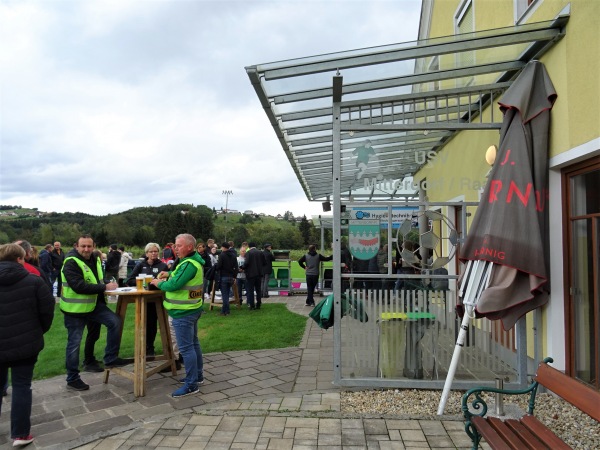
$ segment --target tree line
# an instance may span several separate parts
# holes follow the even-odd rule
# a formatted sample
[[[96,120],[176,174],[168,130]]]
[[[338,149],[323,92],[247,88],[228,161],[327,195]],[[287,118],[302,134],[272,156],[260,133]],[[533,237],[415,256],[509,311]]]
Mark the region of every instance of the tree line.
[[[93,236],[98,246],[104,247],[114,243],[130,246],[142,247],[149,242],[156,242],[162,245],[173,241],[176,234],[189,233],[201,240],[212,238],[219,242],[232,240],[238,245],[244,241],[254,241],[259,245],[269,242],[277,249],[294,249],[305,248],[309,243],[320,243],[320,231],[305,217],[299,222],[278,219],[269,216],[221,214],[204,205],[170,204],[156,207],[138,207],[121,213],[98,216],[81,213],[53,213],[40,217],[21,217],[0,221],[0,242],[11,242],[18,239],[25,239],[36,245],[42,245],[59,241],[65,246],[75,242],[81,234],[89,234]],[[328,231],[326,239],[331,240],[331,235]]]

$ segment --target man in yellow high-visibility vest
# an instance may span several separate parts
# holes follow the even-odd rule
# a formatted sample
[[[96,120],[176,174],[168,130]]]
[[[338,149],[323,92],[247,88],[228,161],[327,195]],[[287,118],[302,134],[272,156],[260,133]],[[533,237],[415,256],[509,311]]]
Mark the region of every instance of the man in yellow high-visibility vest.
[[[80,345],[84,328],[90,321],[105,325],[107,329],[107,339],[104,358],[105,368],[125,366],[129,362],[118,357],[120,342],[120,333],[122,322],[119,316],[108,308],[103,298],[105,290],[115,290],[118,286],[117,282],[104,283],[101,261],[93,252],[95,246],[93,238],[88,235],[81,235],[77,242],[77,246],[67,254],[61,271],[62,291],[60,301],[60,308],[64,315],[64,323],[68,333],[66,352],[67,388],[80,391],[89,389],[89,385],[82,381],[79,374],[79,359]]]
[[[176,237],[175,244],[175,251],[178,258],[171,273],[161,272],[158,278],[152,280],[151,284],[166,292],[163,304],[172,320],[172,326],[175,331],[176,340],[185,365],[186,375],[181,381],[183,385],[171,394],[175,398],[198,393],[199,385],[203,383],[203,360],[202,353],[198,338],[198,321],[202,313],[203,297],[202,293],[204,260],[196,251],[196,240],[191,234],[181,234]],[[166,282],[165,277],[169,278]]]

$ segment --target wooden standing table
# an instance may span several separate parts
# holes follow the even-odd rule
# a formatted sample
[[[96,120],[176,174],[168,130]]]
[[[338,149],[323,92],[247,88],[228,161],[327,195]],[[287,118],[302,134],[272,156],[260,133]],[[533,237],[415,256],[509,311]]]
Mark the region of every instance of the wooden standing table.
[[[116,312],[121,318],[123,323],[120,333],[122,337],[128,305],[135,304],[134,354],[134,367],[132,372],[124,368],[106,368],[104,375],[104,383],[107,383],[111,371],[134,381],[134,393],[135,397],[145,396],[145,382],[147,378],[165,368],[170,366],[174,376],[177,374],[167,314],[162,306],[163,292],[158,290],[143,290],[139,291],[134,288],[126,291],[107,291],[106,295],[118,295]],[[162,343],[163,353],[154,358],[161,363],[150,368],[146,366],[146,321],[147,309],[149,305],[157,309],[158,324]]]

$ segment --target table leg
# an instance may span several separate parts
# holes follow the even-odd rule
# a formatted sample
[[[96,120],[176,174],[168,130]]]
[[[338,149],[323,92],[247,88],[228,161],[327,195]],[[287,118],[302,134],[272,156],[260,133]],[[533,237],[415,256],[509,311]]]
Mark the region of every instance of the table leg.
[[[124,325],[127,307],[131,303],[135,303],[134,357],[134,367],[133,371],[117,368],[106,369],[104,376],[104,383],[108,383],[108,378],[111,371],[128,378],[134,382],[134,397],[140,397],[145,395],[145,384],[146,378],[158,372],[165,367],[171,365],[173,375],[177,374],[166,315],[162,308],[162,298],[157,298],[157,296],[151,296],[138,294],[123,296],[118,299],[116,311],[121,318]],[[157,310],[163,345],[164,356],[160,358],[169,360],[158,366],[147,370],[146,363],[146,324],[148,303],[152,303],[154,307],[158,306]],[[121,329],[121,337],[123,330],[123,326]]]
[[[146,361],[146,323],[147,303],[142,296],[136,299],[135,330],[134,353],[134,395],[137,397],[145,395],[145,381],[146,377],[145,373]]]
[[[209,309],[210,310],[212,311],[215,297],[215,291],[216,281],[213,280],[211,287],[211,291],[209,294],[209,298],[210,302]]]
[[[162,306],[162,300],[153,300],[158,303],[156,303],[157,314],[160,333],[163,351],[163,354],[168,362],[169,360],[172,371],[173,376],[177,375],[177,372],[175,362],[175,356],[173,352],[173,348],[172,344],[169,324],[167,315],[165,311]]]
[[[117,302],[115,312],[121,319],[121,327],[119,333],[119,342],[121,341],[124,327],[127,308],[128,304],[132,301],[130,298],[122,296],[117,296]],[[110,373],[110,369],[105,369],[104,374],[104,381],[103,379],[104,385],[108,383]]]

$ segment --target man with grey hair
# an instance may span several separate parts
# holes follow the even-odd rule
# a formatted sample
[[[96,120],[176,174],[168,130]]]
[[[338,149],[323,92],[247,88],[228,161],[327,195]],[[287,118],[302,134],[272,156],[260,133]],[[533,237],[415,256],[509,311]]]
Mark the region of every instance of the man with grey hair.
[[[199,389],[198,385],[203,383],[203,358],[198,338],[198,321],[202,313],[203,297],[202,293],[204,260],[196,251],[196,239],[189,234],[181,234],[176,237],[175,244],[175,251],[178,258],[177,263],[170,273],[162,272],[157,279],[152,280],[151,284],[165,292],[165,297],[163,305],[172,319],[172,326],[175,331],[176,340],[185,365],[186,375],[182,380],[183,385],[172,393],[172,397],[177,398],[197,393]]]

